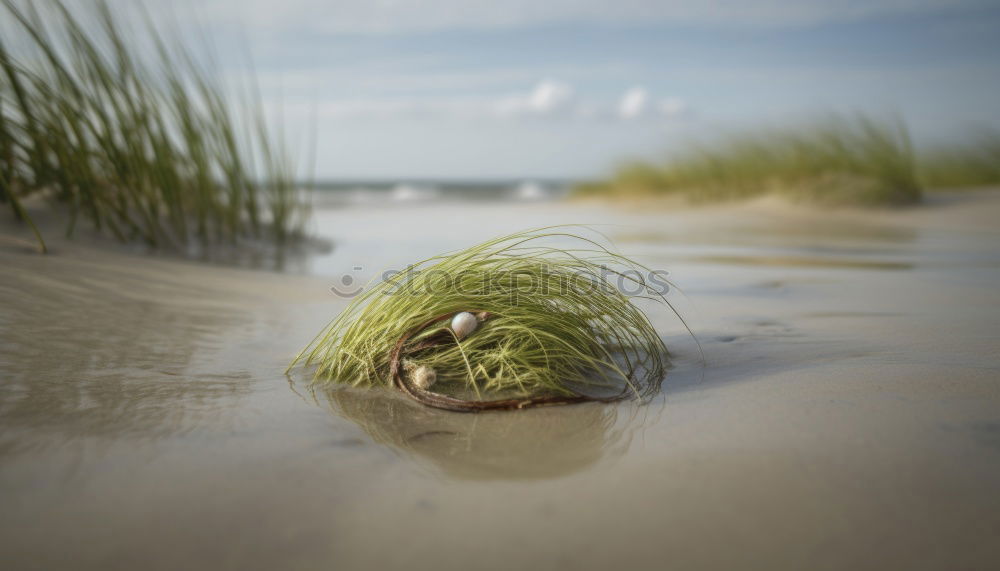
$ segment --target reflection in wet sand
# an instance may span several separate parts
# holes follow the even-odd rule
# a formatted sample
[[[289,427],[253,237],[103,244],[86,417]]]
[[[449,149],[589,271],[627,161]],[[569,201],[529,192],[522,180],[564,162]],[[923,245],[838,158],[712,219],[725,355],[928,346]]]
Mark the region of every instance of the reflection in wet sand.
[[[333,388],[316,392],[315,396],[326,399],[334,412],[356,423],[377,442],[419,460],[425,460],[449,477],[474,480],[501,479],[545,479],[571,474],[595,464],[600,460],[618,456],[628,449],[639,410],[631,405],[588,404],[518,411],[466,414],[431,409],[386,390],[370,389]]]

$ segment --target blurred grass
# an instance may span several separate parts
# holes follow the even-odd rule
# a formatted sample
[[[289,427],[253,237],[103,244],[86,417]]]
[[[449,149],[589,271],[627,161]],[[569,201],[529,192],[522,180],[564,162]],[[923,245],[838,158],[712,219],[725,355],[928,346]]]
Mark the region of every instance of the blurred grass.
[[[835,117],[799,128],[755,134],[738,134],[715,144],[692,150],[660,164],[634,162],[621,166],[610,180],[580,185],[576,190],[576,195],[645,196],[680,196],[695,201],[712,201],[743,198],[767,194],[780,194],[791,198],[825,203],[882,205],[907,204],[920,201],[922,193],[915,154],[906,126],[899,120],[878,120],[858,115],[851,117]]]
[[[921,180],[930,188],[945,189],[954,189],[1000,185],[1000,130],[981,130],[971,135],[968,142],[955,145],[938,147],[922,155],[919,170]]]
[[[70,4],[57,0],[26,1],[0,0],[3,29],[0,45],[0,202],[10,206],[17,217],[31,223],[21,203],[34,195],[69,208],[67,235],[72,235],[80,217],[122,241],[140,240],[152,246],[182,248],[260,239],[283,243],[299,235],[308,208],[294,186],[290,159],[268,127],[257,92],[238,98],[226,90],[205,54],[193,53],[181,39],[168,39],[145,11],[139,22],[115,15],[104,0]],[[42,236],[34,229],[43,249]]]

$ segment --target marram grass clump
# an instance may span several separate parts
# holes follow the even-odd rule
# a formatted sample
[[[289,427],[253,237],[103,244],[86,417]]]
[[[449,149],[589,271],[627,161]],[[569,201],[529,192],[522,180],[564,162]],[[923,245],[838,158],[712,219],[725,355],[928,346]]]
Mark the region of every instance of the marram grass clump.
[[[165,26],[140,7],[104,0],[0,0],[0,206],[8,204],[17,218],[30,224],[43,252],[46,244],[22,203],[34,197],[68,210],[67,236],[73,235],[79,219],[88,220],[96,230],[124,241],[141,241],[152,247],[176,249],[205,248],[232,243],[266,241],[283,244],[301,236],[308,205],[292,180],[295,169],[280,135],[265,118],[259,94],[253,88],[234,89],[224,82],[211,57],[211,48],[165,32]]]
[[[907,128],[901,120],[883,120],[857,115],[852,117],[833,117],[793,128],[771,131],[738,133],[704,146],[691,148],[661,163],[635,162],[624,165],[608,180],[579,186],[575,191],[578,196],[666,197],[673,196],[697,202],[744,199],[770,194],[784,196],[792,200],[832,204],[873,205],[899,205],[920,202],[923,191],[917,176],[917,161]]]
[[[657,390],[668,365],[668,351],[644,312],[634,302],[634,297],[656,300],[672,310],[662,287],[667,282],[652,279],[654,272],[604,245],[600,237],[591,238],[556,227],[519,233],[491,240],[461,251],[437,256],[413,265],[357,297],[293,362],[315,366],[315,381],[348,383],[355,386],[392,385],[426,405],[458,411],[516,408],[650,395]]]

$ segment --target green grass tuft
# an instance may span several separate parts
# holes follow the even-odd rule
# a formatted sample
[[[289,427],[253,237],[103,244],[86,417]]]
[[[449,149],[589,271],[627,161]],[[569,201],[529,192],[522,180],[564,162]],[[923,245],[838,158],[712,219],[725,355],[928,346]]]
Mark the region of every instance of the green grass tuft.
[[[24,1],[0,0],[5,32],[0,44],[0,203],[8,203],[18,218],[27,218],[22,201],[34,194],[67,206],[70,214],[67,234],[72,235],[79,217],[87,218],[94,227],[123,241],[140,240],[154,247],[206,246],[257,238],[283,242],[297,235],[308,209],[292,182],[293,173],[283,149],[274,144],[256,96],[238,100],[224,89],[208,59],[189,50],[181,39],[167,41],[148,16],[140,26],[115,14],[104,0],[70,6],[59,0]]]
[[[582,185],[576,189],[578,195],[645,196],[679,196],[695,201],[712,201],[744,198],[774,193],[800,199],[829,203],[852,204],[906,204],[920,201],[921,195],[914,154],[907,130],[900,121],[878,121],[862,116],[850,118],[835,118],[803,128],[759,134],[741,134],[716,144],[689,151],[661,164],[636,162],[625,165],[608,181]]]
[[[317,382],[337,382],[360,386],[390,383],[390,354],[400,337],[435,316],[466,311],[492,313],[470,336],[409,354],[409,366],[430,366],[438,373],[434,392],[482,396],[486,393],[571,395],[579,389],[629,391],[644,396],[657,389],[667,367],[667,349],[642,310],[614,284],[627,283],[644,297],[670,306],[662,292],[653,285],[647,268],[607,248],[599,236],[592,239],[556,227],[513,234],[417,263],[359,296],[294,361],[314,366]],[[447,320],[420,331],[407,346],[449,331]]]

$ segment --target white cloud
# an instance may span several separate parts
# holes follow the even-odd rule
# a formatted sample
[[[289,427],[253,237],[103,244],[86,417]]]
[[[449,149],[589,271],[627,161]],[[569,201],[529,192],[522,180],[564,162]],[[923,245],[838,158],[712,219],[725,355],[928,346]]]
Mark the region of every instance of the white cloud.
[[[647,88],[637,86],[627,89],[618,101],[612,102],[583,98],[567,83],[550,78],[538,82],[531,90],[505,95],[466,97],[416,97],[327,99],[313,105],[305,102],[279,104],[274,100],[275,108],[299,107],[300,114],[313,113],[323,118],[342,119],[394,119],[409,118],[495,120],[515,120],[524,121],[542,119],[585,122],[604,121],[629,121],[657,114],[661,117],[672,118],[688,114],[688,106],[682,99],[666,98],[654,102]]]
[[[569,84],[549,79],[538,82],[531,90],[506,95],[460,96],[414,96],[347,98],[325,98],[314,104],[302,101],[281,104],[280,91],[272,102],[274,109],[295,107],[300,114],[314,113],[320,117],[338,119],[389,119],[412,118],[455,119],[486,119],[564,117],[571,117],[575,102],[575,92]]]
[[[624,62],[607,62],[598,64],[550,65],[527,64],[518,66],[448,69],[447,62],[436,58],[401,57],[397,59],[367,59],[356,62],[254,70],[252,77],[246,69],[236,66],[227,72],[225,79],[233,85],[243,84],[253,80],[265,94],[301,95],[313,98],[326,94],[333,95],[349,90],[354,97],[366,94],[384,97],[396,95],[407,95],[510,91],[512,99],[530,97],[522,88],[538,81],[539,77],[559,77],[560,82],[571,85],[576,82],[619,81],[623,78],[635,76],[643,72],[641,65]]]
[[[522,116],[526,115],[545,116],[553,116],[563,114],[569,111],[575,96],[573,88],[564,82],[547,79],[538,83],[530,93],[513,95],[502,98],[497,102],[494,108],[497,114],[501,116]]]
[[[529,105],[532,111],[544,113],[548,113],[561,108],[573,98],[573,89],[568,85],[561,82],[550,80],[545,80],[536,86],[529,99]]]
[[[629,89],[624,93],[618,105],[618,115],[623,119],[629,120],[638,118],[646,111],[649,98],[649,93],[644,87],[637,86]]]

